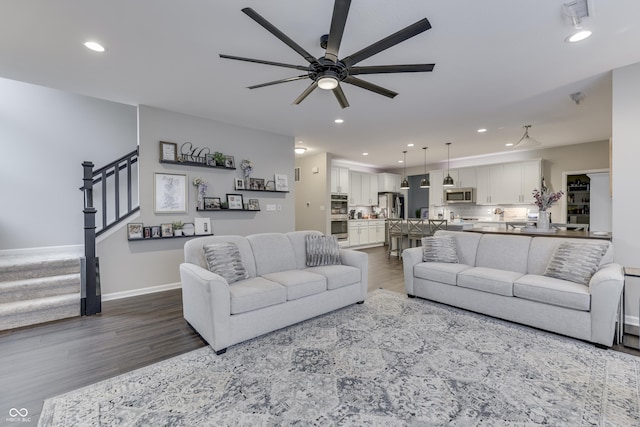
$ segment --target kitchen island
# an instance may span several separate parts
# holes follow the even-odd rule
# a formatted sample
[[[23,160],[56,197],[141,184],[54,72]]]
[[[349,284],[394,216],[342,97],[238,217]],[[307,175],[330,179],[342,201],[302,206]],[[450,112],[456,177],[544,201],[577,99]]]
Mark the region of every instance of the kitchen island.
[[[568,230],[556,230],[552,229],[545,231],[534,229],[521,228],[515,229],[510,229],[494,227],[484,227],[480,228],[467,229],[463,231],[490,234],[504,234],[530,236],[534,237],[537,236],[553,237],[570,238],[576,238],[612,240],[612,236],[611,233]]]

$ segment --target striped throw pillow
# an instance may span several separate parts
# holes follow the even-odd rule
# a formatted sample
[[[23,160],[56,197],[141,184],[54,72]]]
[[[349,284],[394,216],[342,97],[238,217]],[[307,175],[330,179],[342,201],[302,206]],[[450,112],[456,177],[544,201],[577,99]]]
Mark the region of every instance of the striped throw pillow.
[[[248,274],[242,262],[238,247],[235,243],[228,242],[205,245],[203,248],[205,259],[209,270],[221,276],[230,284],[248,278]]]
[[[429,236],[422,238],[423,256],[423,262],[429,262],[459,263],[459,260],[457,254],[455,237],[451,235],[438,235],[436,236]]]
[[[339,248],[337,238],[333,236],[307,235],[306,238],[306,265],[310,267],[325,265],[341,264]]]
[[[584,243],[562,242],[556,248],[548,264],[544,273],[545,276],[566,280],[588,286],[591,278],[598,269],[602,258],[608,249],[609,243]]]

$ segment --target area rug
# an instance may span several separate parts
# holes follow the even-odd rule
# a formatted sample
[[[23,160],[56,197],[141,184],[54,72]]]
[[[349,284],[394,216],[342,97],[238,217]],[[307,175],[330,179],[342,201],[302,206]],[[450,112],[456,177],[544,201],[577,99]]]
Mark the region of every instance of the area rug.
[[[366,301],[231,347],[225,355],[217,356],[207,347],[47,400],[39,422],[41,426],[430,426],[524,426],[541,425],[564,426],[640,426],[639,385],[640,359],[627,354],[599,349],[590,344],[391,292],[379,290],[370,293]]]

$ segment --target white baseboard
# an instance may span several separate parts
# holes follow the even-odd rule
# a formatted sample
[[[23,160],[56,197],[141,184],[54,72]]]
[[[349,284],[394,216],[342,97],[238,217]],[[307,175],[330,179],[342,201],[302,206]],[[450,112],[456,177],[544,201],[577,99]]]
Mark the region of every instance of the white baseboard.
[[[159,292],[175,289],[181,288],[181,281],[176,283],[166,284],[162,285],[126,291],[111,293],[102,295],[102,301],[108,301],[131,297],[149,294]]]
[[[625,320],[624,318],[625,325],[629,325],[633,326],[640,327],[640,318],[635,316],[633,316],[625,315]]]

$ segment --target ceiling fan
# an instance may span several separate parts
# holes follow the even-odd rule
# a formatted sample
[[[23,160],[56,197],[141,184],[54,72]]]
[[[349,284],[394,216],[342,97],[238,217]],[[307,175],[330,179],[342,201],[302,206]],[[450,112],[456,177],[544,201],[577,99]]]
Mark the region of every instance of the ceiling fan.
[[[334,7],[329,34],[321,37],[321,47],[326,49],[325,55],[320,58],[316,58],[256,12],[248,7],[241,10],[243,12],[303,57],[310,64],[306,66],[295,65],[263,60],[220,54],[222,58],[290,68],[306,72],[306,74],[255,85],[247,87],[252,89],[310,78],[312,82],[292,104],[298,105],[312,92],[318,87],[327,90],[332,90],[338,102],[343,109],[350,106],[339,83],[347,83],[393,99],[398,93],[353,76],[364,74],[398,73],[415,72],[431,72],[436,64],[420,64],[365,66],[354,66],[358,63],[380,52],[396,45],[431,28],[429,21],[424,18],[393,34],[376,42],[353,54],[339,59],[338,54],[350,6],[352,0],[336,0]]]

